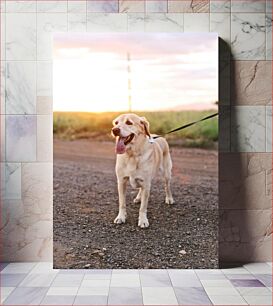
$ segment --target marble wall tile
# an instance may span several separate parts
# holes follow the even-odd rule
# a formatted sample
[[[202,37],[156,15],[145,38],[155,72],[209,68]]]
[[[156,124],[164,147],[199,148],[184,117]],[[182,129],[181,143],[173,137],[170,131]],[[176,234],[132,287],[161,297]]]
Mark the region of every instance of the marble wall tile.
[[[269,186],[267,183],[267,173],[272,171],[272,157],[270,153],[225,153],[220,154],[219,161],[219,208],[225,210],[231,209],[234,210],[257,210],[270,209],[272,205],[272,193],[269,192]]]
[[[222,105],[230,105],[230,90],[231,70],[231,65],[229,59],[225,59],[227,60],[223,60],[219,61],[219,104]]]
[[[257,13],[261,13],[265,12],[266,6],[266,0],[249,0],[245,1],[231,0],[231,12],[236,12]]]
[[[265,42],[266,44],[265,35],[265,15],[260,13],[254,14],[241,13],[231,14],[231,50],[235,60],[261,60],[265,59]]]
[[[230,108],[229,106],[219,106],[219,113],[220,111],[219,120],[219,152],[230,152],[230,124],[231,119]]]
[[[6,89],[5,93],[6,99],[6,114],[36,114],[36,63],[31,61],[29,62],[20,62],[15,61],[11,62],[6,62]]]
[[[144,10],[148,13],[167,13],[168,9],[168,1],[166,0],[148,0],[150,1],[146,1],[146,10]]]
[[[25,213],[30,215],[32,214],[38,217],[37,221],[41,219],[45,220],[46,219],[52,216],[52,205],[53,197],[52,193],[53,175],[53,163],[37,163],[22,163],[22,196],[24,204],[24,209]]]
[[[87,16],[87,31],[90,32],[126,32],[127,30],[127,14],[97,13],[88,13]]]
[[[6,164],[2,164],[2,169],[3,169],[1,178],[3,177],[4,181],[1,185],[1,187],[3,187],[2,197],[5,199],[9,199],[20,200],[21,198],[21,164],[19,163],[4,163]]]
[[[36,13],[6,13],[6,60],[36,60]]]
[[[1,53],[0,58],[1,60],[5,60],[6,58],[6,26],[6,14],[1,12],[0,19],[1,17],[1,39],[0,43],[1,43],[0,51]]]
[[[47,115],[52,114],[53,108],[53,97],[51,96],[37,96],[37,115]]]
[[[0,97],[1,101],[0,102],[0,114],[5,114],[6,109],[5,106],[5,82],[6,84],[5,79],[6,78],[5,73],[6,69],[4,60],[3,62],[2,60],[0,63],[1,66],[0,67],[1,86],[0,88],[1,92]]]
[[[6,93],[5,91],[6,98],[6,114],[36,114],[36,62],[20,62],[15,61],[13,62],[6,62]]]
[[[67,6],[68,1],[67,0],[55,1],[44,1],[46,0],[40,1],[38,0],[37,3],[37,12],[40,13],[47,13],[45,12],[54,13],[59,13],[63,12],[63,13],[67,12]]]
[[[148,32],[182,32],[183,30],[183,14],[175,13],[166,13],[168,14],[161,13],[151,14],[153,13],[149,14],[145,14],[145,31]]]
[[[24,238],[24,230],[21,225],[21,221],[24,215],[24,209],[23,205],[22,200],[3,200],[1,204],[2,211],[1,216],[1,222],[2,226],[1,231],[1,238],[0,244],[2,251],[0,255],[1,261],[10,261],[11,257],[20,246],[20,242],[22,242]]]
[[[52,162],[53,160],[53,122],[52,115],[38,115],[37,118],[37,161],[46,162]]]
[[[210,0],[210,12],[228,13],[231,11],[231,4],[230,0]]]
[[[223,261],[234,262],[241,262],[248,261],[246,262],[265,261],[272,257],[272,212],[271,208],[266,210],[225,210],[220,212],[219,254]]]
[[[69,0],[68,3],[68,13],[86,13],[87,9],[87,1],[85,0]]]
[[[6,144],[5,143],[5,115],[0,115],[0,130],[1,128],[0,133],[1,140],[0,153],[0,161],[2,162],[6,160],[5,151],[6,151],[5,148]]]
[[[272,152],[272,106],[266,106],[266,152]]]
[[[36,116],[28,115],[6,115],[6,160],[9,162],[17,162],[30,161],[28,162],[36,161]]]
[[[8,13],[25,12],[30,12],[35,13],[36,11],[37,5],[37,1],[12,1],[8,0],[6,4],[6,12]]]
[[[237,106],[232,108],[231,115],[231,148],[232,152],[265,152],[265,106]]]
[[[209,20],[209,14],[203,13],[187,13],[189,14],[184,14],[184,32],[209,32],[210,27]]]
[[[214,32],[218,33],[218,36],[227,43],[230,44],[230,14],[228,13],[211,13],[210,16],[210,32]]]
[[[272,60],[272,14],[268,13],[266,15],[266,60]]]
[[[51,61],[38,61],[37,64],[37,96],[52,96],[53,78],[53,74],[52,76],[53,70],[53,65]]]
[[[67,32],[67,13],[41,13],[37,15],[37,60],[52,60],[52,32]]]
[[[6,8],[6,0],[2,0],[1,2],[0,0],[0,8],[1,12],[5,12]]]
[[[3,205],[5,214],[1,216],[3,228],[1,234],[2,238],[0,244],[2,248],[1,256],[0,260],[9,259],[9,261],[39,261],[52,260],[52,221],[42,215],[29,213],[25,211],[23,200],[5,200]]]
[[[87,26],[87,18],[86,13],[69,13],[68,16],[68,31],[71,32],[86,32]]]
[[[232,86],[232,104],[237,105],[265,105],[272,104],[272,66],[271,62],[267,61],[234,61],[232,67],[232,75],[233,79]]]
[[[185,0],[181,1],[173,0],[168,0],[168,12],[177,13],[208,13],[209,11],[209,0]]]
[[[272,13],[272,0],[266,0],[266,12],[268,12]]]
[[[119,12],[122,13],[138,13],[136,12],[141,13],[145,11],[145,1],[137,0],[119,0]]]
[[[144,32],[145,30],[145,22],[144,13],[128,13],[128,32]]]
[[[88,12],[99,13],[118,13],[119,9],[119,5],[118,0],[90,0],[88,1],[87,2],[87,10]]]

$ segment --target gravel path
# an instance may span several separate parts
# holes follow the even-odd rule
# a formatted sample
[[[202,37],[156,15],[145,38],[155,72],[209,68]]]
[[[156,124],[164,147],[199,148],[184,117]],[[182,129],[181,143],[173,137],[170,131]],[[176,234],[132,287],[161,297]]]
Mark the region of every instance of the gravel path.
[[[127,193],[127,208],[128,216],[127,223],[123,225],[117,225],[113,223],[118,211],[118,200],[116,180],[114,171],[115,159],[113,143],[83,140],[71,141],[54,140],[54,268],[97,268],[101,269],[120,268],[218,268],[218,159],[216,151],[195,149],[172,148],[173,172],[172,190],[176,204],[172,206],[164,205],[164,193],[163,182],[155,180],[152,186],[148,209],[150,227],[146,229],[140,229],[137,225],[138,212],[139,204],[132,203],[137,191],[129,187]]]

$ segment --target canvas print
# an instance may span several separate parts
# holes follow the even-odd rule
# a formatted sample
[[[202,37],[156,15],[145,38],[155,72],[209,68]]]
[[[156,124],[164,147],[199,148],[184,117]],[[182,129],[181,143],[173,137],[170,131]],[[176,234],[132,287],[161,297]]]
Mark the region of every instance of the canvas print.
[[[69,269],[143,269],[218,268],[218,37],[215,33],[58,33],[53,38],[54,60],[53,64],[54,199],[54,267]]]

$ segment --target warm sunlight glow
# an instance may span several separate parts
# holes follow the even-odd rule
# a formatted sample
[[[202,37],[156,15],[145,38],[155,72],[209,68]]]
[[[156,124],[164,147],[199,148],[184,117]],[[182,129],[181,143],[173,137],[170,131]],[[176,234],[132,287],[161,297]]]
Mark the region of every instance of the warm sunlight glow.
[[[218,39],[215,33],[190,34],[170,33],[145,34],[137,33],[101,34],[59,34],[54,37],[53,88],[54,106],[54,111],[82,111],[93,112],[116,111],[128,111],[129,95],[132,102],[132,110],[177,110],[185,108],[198,109],[218,108],[215,103],[218,99]]]

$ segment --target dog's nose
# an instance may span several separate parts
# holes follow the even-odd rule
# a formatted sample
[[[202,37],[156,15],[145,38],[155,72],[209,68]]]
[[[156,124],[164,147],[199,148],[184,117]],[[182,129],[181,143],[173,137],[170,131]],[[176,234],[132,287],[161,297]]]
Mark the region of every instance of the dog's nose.
[[[114,133],[114,136],[119,136],[120,134],[120,128],[116,128],[118,127],[112,129],[112,131],[113,135]]]

